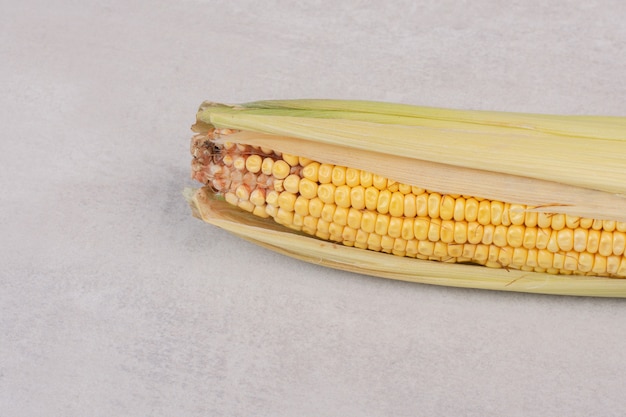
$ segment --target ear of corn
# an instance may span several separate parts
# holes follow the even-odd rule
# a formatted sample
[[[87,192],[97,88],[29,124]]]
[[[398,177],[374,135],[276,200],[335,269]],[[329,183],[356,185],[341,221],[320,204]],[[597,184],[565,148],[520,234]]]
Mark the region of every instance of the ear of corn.
[[[307,261],[376,276],[443,285],[571,295],[626,296],[626,280],[614,278],[626,277],[626,181],[626,121],[617,117],[574,117],[459,111],[377,103],[316,100],[260,102],[237,106],[202,103],[193,130],[199,133],[193,140],[194,177],[209,186],[186,195],[197,217],[264,246]],[[279,227],[259,217],[268,217],[298,232]],[[368,251],[363,248],[404,256]],[[501,267],[494,269],[470,264]]]

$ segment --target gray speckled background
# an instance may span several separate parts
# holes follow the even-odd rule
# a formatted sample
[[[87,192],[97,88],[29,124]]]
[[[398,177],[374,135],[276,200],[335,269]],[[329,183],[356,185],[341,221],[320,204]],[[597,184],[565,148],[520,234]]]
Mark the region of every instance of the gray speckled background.
[[[558,1],[262,1],[9,1],[0,4],[0,190],[0,416],[104,416],[621,416],[626,415],[626,303],[619,300],[568,298],[445,288],[390,281],[325,269],[270,253],[193,219],[180,193],[188,184],[190,128],[198,104],[205,99],[234,103],[270,98],[342,98],[392,101],[433,106],[555,113],[626,115],[626,4],[620,0]]]

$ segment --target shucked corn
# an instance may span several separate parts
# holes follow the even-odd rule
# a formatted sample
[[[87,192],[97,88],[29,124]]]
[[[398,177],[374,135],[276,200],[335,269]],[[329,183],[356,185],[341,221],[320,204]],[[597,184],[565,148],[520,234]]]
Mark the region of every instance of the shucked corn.
[[[260,217],[271,217],[279,224],[321,239],[340,242],[344,245],[427,260],[476,264],[499,268],[507,268],[555,274],[579,274],[626,278],[626,223],[534,211],[528,206],[484,199],[476,196],[444,194],[422,188],[418,185],[399,183],[372,172],[331,164],[248,145],[227,142],[232,129],[218,129],[194,137],[192,143],[193,177],[222,195],[227,202]]]

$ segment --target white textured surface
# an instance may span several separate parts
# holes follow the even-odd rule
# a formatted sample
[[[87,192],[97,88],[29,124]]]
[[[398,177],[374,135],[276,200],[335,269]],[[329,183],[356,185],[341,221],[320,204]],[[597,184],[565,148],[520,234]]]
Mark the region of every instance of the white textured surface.
[[[618,300],[565,298],[442,288],[388,281],[329,270],[288,259],[243,242],[192,218],[180,192],[188,181],[188,141],[196,107],[203,100],[241,102],[269,98],[323,97],[381,100],[438,106],[536,112],[626,114],[626,4],[622,1],[404,1],[131,1],[16,1],[0,0],[0,190],[0,415],[5,416],[501,416],[624,416],[626,375],[626,302]]]

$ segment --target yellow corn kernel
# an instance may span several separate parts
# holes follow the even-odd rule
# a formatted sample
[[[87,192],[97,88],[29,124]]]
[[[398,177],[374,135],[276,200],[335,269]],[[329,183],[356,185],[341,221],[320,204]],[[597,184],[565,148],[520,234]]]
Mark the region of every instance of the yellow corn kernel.
[[[325,203],[334,203],[334,197],[336,186],[330,183],[324,183],[319,185],[317,191],[317,196]]]
[[[356,239],[357,230],[353,228],[346,226],[343,229],[342,235],[343,243],[346,244],[346,242],[350,242],[355,243]]]
[[[507,232],[506,239],[508,245],[514,248],[519,248],[523,246],[525,234],[525,227],[520,225],[512,225],[507,228]]]
[[[405,255],[411,257],[415,257],[419,254],[418,247],[418,241],[414,239],[410,240],[408,240],[406,246],[405,251]]]
[[[467,259],[472,260],[475,258],[476,245],[472,244],[465,244],[461,246],[463,246],[462,257]]]
[[[542,228],[537,230],[537,234],[535,243],[535,247],[538,249],[546,249],[551,235],[551,229]]]
[[[455,200],[455,203],[453,213],[453,217],[455,221],[460,222],[464,220],[465,220],[465,204],[466,200],[464,197],[460,197]]]
[[[406,255],[406,251],[407,241],[403,239],[399,238],[395,239],[394,240],[392,251],[393,255],[404,256]]]
[[[551,226],[553,230],[558,231],[562,230],[565,226],[566,220],[566,218],[564,214],[555,214],[551,216]]]
[[[563,269],[567,270],[568,271],[575,271],[578,269],[579,257],[579,253],[574,251],[568,251],[565,256],[564,264],[563,265]]]
[[[395,241],[395,239],[387,235],[383,235],[385,236],[381,236],[381,247],[384,252],[390,253],[393,249]]]
[[[574,247],[574,230],[568,228],[558,230],[557,235],[557,241],[559,249],[566,252],[571,251]]]
[[[565,217],[565,227],[571,229],[576,229],[580,224],[580,217],[567,215]]]
[[[430,226],[430,219],[424,217],[420,217],[415,219],[414,224],[414,235],[417,240],[422,241],[426,240],[428,238],[428,234]]]
[[[373,187],[370,186],[365,189],[365,207],[369,210],[376,210],[378,203],[379,190],[377,188]]]
[[[241,200],[237,205],[238,207],[244,210],[249,212],[253,212],[256,206],[254,204],[247,200]]]
[[[309,209],[309,205],[310,199],[308,199],[300,195],[296,199],[294,205],[294,212],[299,215],[303,216],[307,216],[310,214]]]
[[[522,244],[524,248],[531,249],[536,247],[538,233],[538,229],[535,227],[529,227],[527,226],[524,231],[523,242]]]
[[[313,160],[303,157],[299,156],[298,159],[298,163],[303,167],[305,167],[314,162]]]
[[[360,185],[366,188],[372,186],[373,182],[373,175],[371,172],[365,171],[360,171]]]
[[[368,233],[373,233],[375,229],[377,216],[375,212],[367,211],[362,213],[361,222],[361,229]]]
[[[333,222],[332,221],[329,225],[329,232],[331,240],[338,241],[342,241],[343,239],[343,231],[344,227]]]
[[[310,234],[315,234],[317,230],[317,224],[319,219],[316,217],[310,216],[304,216],[303,223],[303,228],[302,230]]]
[[[337,205],[341,207],[347,208],[351,207],[351,188],[346,185],[339,185],[335,190],[334,200]]]
[[[238,169],[236,170],[242,171],[246,168],[246,164],[245,159],[243,156],[238,156],[233,159],[233,168]]]
[[[587,250],[588,252],[593,254],[597,253],[599,248],[600,242],[601,233],[597,230],[591,229],[588,231],[587,246]]]
[[[333,219],[334,213],[337,207],[335,204],[330,204],[328,203],[323,205],[325,206],[322,208],[321,215],[321,219],[329,223],[333,221]]]
[[[511,224],[517,226],[524,225],[526,215],[524,206],[517,204],[511,204],[509,208],[509,217]]]
[[[292,155],[284,153],[281,156],[282,160],[284,160],[288,165],[293,166],[297,166],[299,163],[299,157],[297,156]]]
[[[333,184],[337,186],[341,186],[345,184],[346,182],[346,167],[340,166],[335,166],[332,171],[331,174],[331,180]]]
[[[387,185],[388,181],[387,178],[377,174],[374,174],[372,178],[372,185],[376,188],[380,190],[384,190],[387,189]]]
[[[321,184],[328,184],[332,182],[332,173],[334,166],[334,165],[323,163],[318,167],[318,182]]]
[[[483,238],[484,226],[474,221],[470,221],[472,222],[467,223],[468,232],[467,234],[468,238],[467,239],[469,243],[473,244],[477,244],[482,242]]]
[[[600,237],[600,240],[598,249],[598,253],[603,256],[608,256],[613,254],[613,234],[614,233],[602,230]]]
[[[588,235],[588,230],[581,228],[576,228],[573,233],[573,249],[577,252],[581,252],[585,251],[587,247]]]
[[[298,175],[294,174],[290,174],[284,179],[283,183],[283,187],[285,191],[289,192],[294,194],[299,192],[299,188],[300,178]]]
[[[293,222],[293,217],[294,213],[281,208],[280,207],[274,217],[276,221],[277,222],[284,225],[291,225]]]
[[[619,268],[621,257],[617,256],[608,256],[607,259],[607,273],[610,274],[616,274]]]
[[[314,199],[317,195],[318,187],[318,183],[306,178],[304,178],[299,181],[298,188],[299,192],[301,196],[308,199]]]
[[[330,222],[328,222],[320,218],[317,222],[317,232],[316,236],[317,236],[323,239],[328,239]],[[326,238],[325,238],[321,236],[326,236]]]
[[[342,226],[346,226],[348,222],[349,209],[345,207],[343,207],[337,206],[335,209],[332,220],[334,224],[335,223]]]
[[[416,215],[419,217],[424,217],[428,216],[428,202],[429,194],[427,193],[422,193],[416,196]]]
[[[509,266],[512,262],[513,252],[513,248],[509,247],[501,247],[503,248],[499,248],[498,259],[498,263],[502,266]]]
[[[262,156],[258,155],[251,155],[246,159],[245,164],[245,168],[249,171],[253,173],[257,173],[261,170],[261,166],[263,162]]]
[[[528,254],[528,249],[526,249],[522,247],[515,247],[513,251],[513,252],[511,260],[511,266],[515,267],[520,268],[526,265]]]
[[[553,214],[540,212],[541,213],[538,213],[537,225],[541,228],[545,229],[551,227],[551,219],[552,215]]]
[[[385,214],[389,212],[389,208],[392,194],[389,190],[383,190],[379,192],[378,197],[376,208],[376,210],[380,213]]]
[[[488,258],[489,254],[489,246],[480,244],[475,246],[474,259],[476,261],[479,263],[486,262]]]
[[[386,214],[378,214],[376,217],[375,228],[374,232],[382,236],[387,235],[388,230],[390,222],[390,216]]]
[[[454,242],[459,244],[463,244],[467,242],[468,240],[468,225],[466,222],[462,221],[458,221],[454,223]]]
[[[434,244],[433,255],[443,260],[449,257],[449,255],[448,244],[441,241],[436,241],[438,242],[434,242]]]
[[[478,211],[477,215],[478,215],[477,219],[479,223],[483,225],[487,225],[491,224],[491,203],[487,200],[482,200],[478,205]]]
[[[603,220],[595,219],[594,219],[592,223],[592,224],[591,228],[595,230],[601,230],[603,226]]]
[[[428,217],[435,219],[440,217],[441,195],[437,193],[431,193],[428,198]]]
[[[605,274],[607,269],[607,261],[606,257],[600,255],[596,255],[594,258],[593,266],[591,271],[597,274]]]
[[[302,230],[304,218],[304,216],[302,216],[294,212],[293,217],[293,223],[291,226],[296,230]]]
[[[296,194],[291,193],[286,191],[279,193],[278,200],[278,206],[282,209],[288,211],[293,211],[294,209],[295,202],[297,198]]]
[[[482,234],[482,243],[487,245],[491,245],[493,242],[495,231],[495,226],[492,224],[486,224],[488,225],[483,225]]]
[[[613,232],[613,244],[612,242],[613,250],[613,254],[618,256],[623,255],[626,249],[626,233],[618,231],[614,231],[616,232]]]
[[[417,216],[417,212],[416,197],[411,193],[404,195],[403,208],[404,216],[409,217],[415,217]]]
[[[430,221],[428,232],[428,239],[432,242],[436,242],[440,240],[440,235],[441,225],[439,220],[438,219],[434,219]]]
[[[275,161],[271,158],[268,157],[263,159],[261,167],[261,172],[266,175],[272,175],[273,166]]]
[[[490,205],[490,215],[491,223],[496,226],[502,224],[502,217],[504,209],[504,204],[501,202],[497,201],[493,201]]]
[[[396,217],[402,217],[404,213],[404,195],[400,191],[396,191],[391,194],[389,205],[389,215]]]
[[[309,203],[308,208],[311,216],[317,218],[321,217],[321,213],[324,206],[324,203],[318,198],[314,198],[309,201]]]
[[[389,225],[387,233],[390,237],[396,238],[400,238],[402,236],[403,220],[402,218],[392,216],[389,221]]]
[[[249,200],[254,204],[257,206],[261,206],[265,204],[266,199],[265,194],[265,190],[261,188],[256,188],[250,193],[250,197]]]
[[[345,178],[345,183],[350,187],[355,187],[360,185],[360,171],[356,169],[352,168],[348,168],[346,169]]]
[[[474,222],[478,220],[479,202],[474,198],[467,198],[465,204],[465,211],[464,216],[466,221],[470,222]]]
[[[261,205],[263,206],[255,206],[255,207],[252,212],[254,215],[262,218],[266,218],[269,217],[268,213],[267,213],[265,205]]]
[[[353,208],[360,210],[366,208],[366,201],[365,188],[359,185],[354,187],[350,189],[350,200]]]
[[[410,218],[404,218],[402,221],[401,237],[406,240],[411,240],[415,238],[414,231],[414,219]]]
[[[498,225],[494,227],[493,244],[494,244],[499,247],[506,247],[508,243],[507,241],[508,233],[508,229],[506,226]],[[492,226],[494,225],[489,225]]]
[[[367,244],[369,249],[374,250],[380,250],[381,248],[381,236],[376,234],[377,233],[370,233],[368,237]]]
[[[355,246],[367,248],[367,242],[369,237],[369,233],[365,232],[362,228],[357,228],[357,231],[355,241]]]
[[[302,170],[302,174],[303,178],[305,178],[310,181],[317,184],[317,183],[319,179],[319,169],[321,164],[318,162],[312,162],[304,167]]]
[[[442,220],[450,220],[454,217],[455,209],[455,205],[456,201],[452,196],[448,195],[444,195],[441,199],[439,211],[439,215]]]
[[[272,190],[266,193],[266,202],[268,205],[277,206],[279,193],[274,190]]]
[[[401,183],[398,187],[398,191],[405,195],[408,194],[410,194],[412,189],[412,186],[408,184]]]
[[[348,213],[347,220],[347,225],[352,228],[356,229],[360,229],[362,217],[363,215],[360,209],[350,208]]]
[[[510,214],[510,204],[508,203],[504,203],[503,208],[503,210],[501,220],[501,224],[505,226],[509,226],[511,225]]]
[[[550,251],[551,252],[555,253],[559,251],[559,248],[557,238],[557,231],[551,230],[550,232],[550,236],[547,243],[546,249]]]
[[[428,241],[419,241],[418,246],[418,253],[422,255],[428,256],[432,256],[433,254],[434,249],[435,245],[434,242]]]

